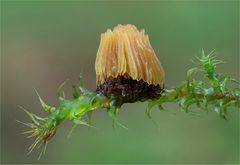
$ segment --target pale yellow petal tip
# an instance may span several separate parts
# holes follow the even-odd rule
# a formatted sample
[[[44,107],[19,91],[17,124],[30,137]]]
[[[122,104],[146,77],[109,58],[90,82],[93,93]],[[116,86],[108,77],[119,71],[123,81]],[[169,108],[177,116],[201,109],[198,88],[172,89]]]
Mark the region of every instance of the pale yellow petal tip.
[[[106,32],[101,35],[100,45],[97,54],[95,63],[96,79],[97,85],[100,85],[106,81],[106,80],[116,78],[120,76],[129,76],[134,80],[143,80],[149,84],[160,85],[164,83],[164,72],[163,68],[154,51],[149,41],[148,37],[145,32],[143,28],[140,32],[135,26],[130,24],[124,25],[119,24],[112,30],[108,29]]]

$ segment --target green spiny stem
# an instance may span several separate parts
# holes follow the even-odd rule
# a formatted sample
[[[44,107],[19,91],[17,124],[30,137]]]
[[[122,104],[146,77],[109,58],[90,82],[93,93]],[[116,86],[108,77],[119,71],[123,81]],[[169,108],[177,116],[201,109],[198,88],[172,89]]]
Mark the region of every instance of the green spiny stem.
[[[214,106],[214,110],[223,118],[226,119],[228,106],[234,106],[240,109],[240,92],[239,83],[234,79],[228,77],[220,76],[216,71],[216,65],[223,62],[216,60],[214,56],[212,56],[213,52],[206,56],[202,50],[202,57],[198,58],[200,62],[200,66],[188,70],[187,76],[187,80],[183,84],[176,88],[172,88],[169,90],[164,90],[162,95],[163,96],[156,100],[149,101],[148,107],[146,112],[150,118],[150,112],[153,106],[158,106],[162,111],[163,107],[163,103],[167,103],[171,102],[174,103],[178,102],[180,108],[186,112],[190,112],[189,107],[194,104],[198,106],[199,108],[203,109],[207,109],[208,105]],[[203,73],[203,79],[206,75],[209,82],[205,82],[201,80],[197,80],[192,77],[192,73],[199,73],[199,72]],[[231,82],[235,82],[233,83],[238,84],[236,88],[230,89],[226,84]]]
[[[186,91],[179,91],[181,92],[176,91],[172,91],[168,92],[166,90],[164,91],[163,92],[163,97],[162,95],[161,99],[168,98],[175,98],[177,100],[180,98],[185,97],[194,98],[205,99],[203,98],[210,100],[223,100],[227,102],[232,101],[238,101],[239,99],[239,97],[237,96],[231,95],[215,94],[215,93],[207,95],[197,93],[193,93]]]
[[[154,106],[158,106],[162,111],[164,103],[178,103],[180,109],[186,112],[190,112],[189,107],[192,105],[196,105],[201,109],[207,109],[208,105],[212,105],[214,109],[222,118],[226,119],[228,106],[234,106],[240,109],[240,92],[239,83],[234,79],[219,75],[216,71],[216,64],[223,63],[212,56],[213,52],[206,56],[202,50],[202,57],[198,59],[201,65],[188,70],[187,75],[187,80],[183,82],[180,86],[167,89],[164,89],[158,99],[150,100],[145,100],[149,103],[145,113],[151,118],[150,113]],[[47,117],[43,118],[36,116],[38,115],[33,114],[22,108],[33,121],[30,123],[21,123],[31,128],[23,134],[31,134],[27,137],[37,137],[33,143],[29,148],[29,154],[37,146],[43,144],[43,148],[39,158],[45,153],[47,142],[53,138],[60,124],[66,120],[70,120],[74,124],[73,129],[78,125],[85,125],[91,127],[90,122],[86,122],[83,117],[87,116],[91,118],[92,111],[102,108],[106,109],[113,122],[124,128],[127,128],[117,121],[116,115],[120,108],[117,104],[118,100],[113,96],[110,98],[97,93],[98,92],[92,92],[83,87],[82,77],[80,79],[79,84],[79,90],[73,85],[72,92],[73,99],[66,99],[62,91],[64,83],[59,86],[57,93],[57,97],[59,101],[59,107],[53,107],[46,104],[38,94],[39,99],[43,109],[48,113]],[[202,79],[198,80],[193,77],[193,73],[203,73]],[[239,85],[235,88],[231,89],[226,85],[232,82]],[[207,82],[202,81],[207,76]]]
[[[33,114],[22,108],[30,117],[32,119],[32,123],[26,123],[20,122],[32,129],[23,133],[26,134],[32,134],[27,137],[36,137],[35,141],[29,148],[29,153],[31,153],[34,148],[38,145],[44,144],[43,150],[40,154],[39,159],[43,153],[45,153],[46,146],[48,141],[52,139],[56,132],[58,127],[62,123],[66,120],[72,121],[75,127],[78,125],[83,125],[90,126],[83,118],[86,114],[90,114],[94,110],[101,108],[106,108],[110,109],[110,100],[103,96],[98,94],[95,92],[91,92],[86,89],[82,86],[80,86],[80,90],[81,94],[77,91],[75,87],[73,87],[73,100],[68,100],[63,96],[61,96],[61,89],[63,85],[62,83],[57,93],[59,103],[59,107],[53,107],[48,105],[43,101],[39,95],[38,95],[43,109],[48,112],[48,116],[45,118],[41,118]]]

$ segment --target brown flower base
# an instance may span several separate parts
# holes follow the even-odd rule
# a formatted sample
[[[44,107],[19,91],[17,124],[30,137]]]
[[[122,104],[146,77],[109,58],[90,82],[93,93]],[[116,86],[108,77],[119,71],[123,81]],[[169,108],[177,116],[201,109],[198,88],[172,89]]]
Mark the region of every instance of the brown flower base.
[[[120,77],[113,79],[105,81],[102,85],[97,86],[97,92],[109,98],[114,98],[116,101],[116,105],[120,106],[124,103],[131,103],[139,101],[144,101],[150,99],[155,99],[161,96],[161,91],[165,88],[159,85],[150,85],[142,80],[138,81],[137,80],[133,80],[131,77],[127,78],[120,76]]]

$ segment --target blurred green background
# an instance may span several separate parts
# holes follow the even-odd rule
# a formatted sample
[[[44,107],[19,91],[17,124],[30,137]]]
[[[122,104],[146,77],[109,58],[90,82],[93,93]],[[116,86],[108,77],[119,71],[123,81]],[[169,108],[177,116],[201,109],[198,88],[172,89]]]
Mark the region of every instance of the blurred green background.
[[[200,117],[194,116],[180,112],[176,105],[169,105],[170,112],[160,112],[156,109],[152,114],[159,125],[158,129],[144,114],[146,103],[140,103],[124,105],[119,115],[119,120],[130,129],[126,131],[121,128],[113,129],[111,121],[104,110],[96,111],[93,116],[93,124],[97,129],[89,129],[83,126],[77,128],[68,140],[67,135],[71,128],[71,123],[67,122],[61,126],[53,140],[49,143],[46,154],[41,160],[37,162],[38,152],[34,151],[31,155],[27,156],[27,149],[34,139],[28,139],[20,133],[27,129],[14,120],[29,121],[28,117],[16,106],[21,105],[32,112],[41,115],[46,115],[41,108],[34,90],[36,88],[45,101],[52,105],[57,105],[55,94],[58,84],[69,78],[71,83],[76,84],[79,74],[83,73],[85,83],[89,89],[95,90],[95,77],[94,64],[101,33],[119,24],[135,24],[139,29],[144,28],[166,72],[166,86],[178,85],[185,79],[187,70],[195,64],[190,61],[200,54],[201,48],[208,52],[215,48],[218,58],[227,62],[218,68],[219,72],[239,79],[239,1],[167,1],[117,2],[105,1],[101,2],[71,1],[52,1],[1,1],[1,163],[8,163],[239,163],[239,111],[235,108],[230,109],[228,121],[219,118],[214,112],[202,113]],[[70,88],[71,84],[67,84],[65,88],[66,93],[70,96]]]

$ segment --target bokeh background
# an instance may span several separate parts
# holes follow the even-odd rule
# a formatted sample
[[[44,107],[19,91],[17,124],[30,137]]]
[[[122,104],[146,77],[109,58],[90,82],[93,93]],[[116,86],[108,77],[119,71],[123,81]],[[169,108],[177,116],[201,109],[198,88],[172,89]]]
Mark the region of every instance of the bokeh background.
[[[135,24],[139,29],[144,28],[149,35],[151,43],[164,67],[166,74],[166,86],[179,85],[185,79],[187,70],[194,65],[190,60],[199,55],[202,47],[208,52],[216,48],[217,56],[226,63],[219,66],[218,71],[222,73],[239,79],[239,1],[143,1],[139,2],[133,1],[116,2],[110,1],[95,2],[77,1],[50,1],[1,1],[1,163],[116,163],[239,163],[239,110],[235,108],[230,108],[228,121],[221,119],[212,110],[207,114],[202,112],[200,117],[180,112],[176,105],[169,105],[169,112],[160,112],[156,109],[153,113],[154,119],[159,123],[157,128],[144,114],[146,103],[127,104],[123,106],[119,115],[119,120],[130,129],[128,131],[121,128],[113,129],[111,121],[104,110],[96,111],[93,116],[93,124],[97,129],[89,129],[83,126],[77,128],[68,140],[67,135],[71,128],[71,122],[66,122],[60,127],[56,135],[48,146],[46,154],[41,160],[37,161],[38,151],[34,151],[31,155],[27,156],[27,149],[34,139],[28,139],[20,133],[28,128],[16,123],[16,119],[23,121],[29,121],[28,117],[16,106],[21,105],[32,112],[41,115],[47,115],[41,108],[34,90],[36,88],[45,101],[52,105],[58,105],[55,95],[58,85],[67,79],[71,80],[65,87],[65,91],[69,96],[71,83],[76,84],[79,74],[83,73],[85,84],[91,90],[95,90],[95,78],[94,63],[101,33],[119,24]]]

